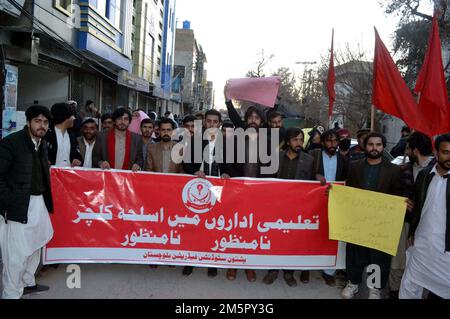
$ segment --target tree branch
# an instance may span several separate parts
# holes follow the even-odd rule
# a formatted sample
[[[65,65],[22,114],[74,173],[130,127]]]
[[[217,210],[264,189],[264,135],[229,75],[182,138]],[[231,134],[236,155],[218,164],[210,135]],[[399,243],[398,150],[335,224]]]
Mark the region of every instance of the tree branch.
[[[433,17],[429,15],[422,13],[418,11],[418,8],[420,4],[420,2],[418,1],[416,6],[414,9],[411,5],[409,1],[408,0],[405,4],[411,11],[412,14],[423,18],[431,21]]]

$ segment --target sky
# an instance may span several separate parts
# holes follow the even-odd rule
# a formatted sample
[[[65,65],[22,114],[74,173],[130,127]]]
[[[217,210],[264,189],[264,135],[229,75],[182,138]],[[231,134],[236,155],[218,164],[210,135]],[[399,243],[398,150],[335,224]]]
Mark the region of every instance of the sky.
[[[266,67],[267,74],[281,67],[288,67],[300,75],[305,68],[295,62],[304,61],[320,63],[321,57],[326,55],[331,45],[331,30],[335,28],[335,49],[344,48],[347,43],[353,48],[359,43],[367,53],[368,57],[372,58],[374,43],[374,25],[390,50],[392,38],[398,20],[395,16],[386,16],[378,0],[210,0],[177,0],[176,11],[177,27],[182,29],[182,21],[189,20],[198,43],[202,46],[207,58],[208,80],[214,82],[216,108],[220,109],[224,108],[223,89],[227,80],[231,78],[243,78],[249,70],[254,69],[262,49],[267,55],[274,54],[274,60]]]

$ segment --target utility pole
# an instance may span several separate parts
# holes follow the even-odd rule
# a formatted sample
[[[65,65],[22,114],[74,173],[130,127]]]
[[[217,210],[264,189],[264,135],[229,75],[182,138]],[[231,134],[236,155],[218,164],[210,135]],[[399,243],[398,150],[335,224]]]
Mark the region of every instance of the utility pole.
[[[307,68],[310,65],[314,65],[318,63],[316,61],[310,62],[302,61],[298,61],[300,62],[296,62],[296,64],[300,64],[305,66],[303,74],[303,82],[306,82],[306,89],[304,86],[302,94],[305,95],[309,97],[311,93],[312,79],[312,75],[311,77],[312,70]]]
[[[302,82],[302,104],[305,109],[305,105],[309,104],[311,92],[312,83],[312,79],[311,72],[312,74],[312,69],[308,69],[309,66],[315,65],[318,63],[315,61],[297,61],[299,62],[295,62],[295,64],[302,65],[304,65],[304,68]],[[321,118],[321,108],[320,110],[319,119]],[[305,113],[306,115],[306,110]]]

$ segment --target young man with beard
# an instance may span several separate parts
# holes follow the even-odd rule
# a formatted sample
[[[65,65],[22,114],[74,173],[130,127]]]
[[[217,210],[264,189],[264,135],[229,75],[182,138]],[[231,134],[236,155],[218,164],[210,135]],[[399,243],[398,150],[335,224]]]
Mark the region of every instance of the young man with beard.
[[[112,114],[108,113],[106,113],[101,116],[101,131],[106,131],[112,128],[113,128],[114,124],[112,116]]]
[[[161,120],[155,120],[154,124],[154,128],[152,137],[152,141],[155,143],[157,143],[161,142],[160,128],[160,124]]]
[[[78,137],[77,140],[80,152],[83,162],[83,167],[88,168],[92,168],[92,164],[93,150],[96,142],[96,138],[98,131],[98,127],[97,122],[93,119],[87,119],[82,123],[81,130],[82,136]]]
[[[401,195],[401,171],[399,167],[383,159],[382,155],[386,145],[386,139],[384,135],[377,133],[368,134],[364,143],[364,148],[366,152],[366,159],[351,164],[348,175],[347,186],[357,188],[393,195]],[[346,268],[349,281],[341,294],[344,299],[351,299],[358,292],[362,277],[363,272],[366,266],[374,264],[380,266],[381,286],[369,289],[369,299],[381,299],[381,290],[384,289],[388,281],[391,262],[391,255],[374,249],[360,246],[355,244],[347,243],[346,252]]]
[[[0,244],[3,263],[3,287],[2,298],[7,299],[19,299],[24,295],[44,292],[50,288],[35,284],[35,273],[39,265],[41,248],[53,237],[53,228],[48,214],[53,210],[50,185],[49,168],[46,145],[43,140],[52,117],[50,111],[45,106],[33,105],[25,112],[27,123],[23,130],[9,135],[0,141]]]
[[[330,182],[334,182],[338,181],[341,182],[346,181],[348,169],[348,162],[345,156],[344,156],[338,152],[339,136],[333,129],[325,132],[321,136],[321,141],[323,150],[317,149],[310,152],[310,153],[314,158],[314,170],[315,178],[323,184]]]
[[[156,172],[161,173],[166,173],[179,174],[183,173],[182,163],[178,164],[173,161],[171,155],[172,150],[176,143],[176,142],[171,140],[175,129],[175,124],[171,119],[167,118],[163,118],[160,122],[160,130],[161,142],[155,144],[151,144],[148,149],[146,171]]]
[[[304,139],[304,134],[302,130],[298,128],[289,128],[286,132],[284,142],[286,150],[280,152],[279,169],[276,177],[280,179],[299,180],[314,180],[313,164],[314,158],[303,151]],[[284,270],[283,278],[288,286],[293,287],[298,286],[294,276],[294,270]],[[279,270],[269,270],[263,280],[264,283],[270,285],[277,279]]]
[[[436,163],[433,155],[432,157],[432,142],[429,137],[419,132],[415,132],[407,139],[406,150],[406,154],[411,161],[402,167],[402,195],[413,200],[414,196],[414,184],[420,171],[431,165]],[[409,227],[411,220],[411,214],[406,214],[405,221],[400,238],[396,256],[392,258],[390,274],[389,279],[390,299],[398,299],[399,292],[401,281],[406,265],[406,250],[408,246],[408,237]]]
[[[314,158],[314,175],[316,180],[320,181],[322,185],[334,182],[346,182],[348,171],[348,159],[339,152],[338,153],[339,135],[335,130],[328,130],[321,135],[322,150],[318,149],[311,151],[310,153]],[[335,286],[335,270],[327,269],[322,272],[322,277],[327,285],[331,286]],[[305,283],[309,282],[309,271],[303,271],[300,280]]]
[[[364,143],[365,139],[370,132],[370,130],[366,129],[362,129],[357,131],[357,140],[358,144],[357,145],[350,148],[348,156],[350,161],[351,162],[358,161],[364,159],[365,157]]]
[[[74,135],[69,129],[73,128],[75,117],[69,105],[65,103],[57,103],[52,106],[51,111],[53,118],[53,125],[49,128],[45,137],[45,140],[47,144],[49,163],[58,167],[82,166],[82,157],[78,150],[78,144]]]
[[[143,159],[143,163],[144,165],[143,170],[147,169],[146,168],[147,162],[147,157],[149,145],[156,143],[152,140],[152,137],[154,129],[154,121],[150,119],[143,119],[140,124],[140,127],[142,139],[143,149],[142,147]]]
[[[274,174],[266,174],[262,172],[264,166],[269,165],[273,163],[266,164],[262,164],[258,152],[261,146],[261,143],[267,143],[267,148],[269,157],[276,150],[271,150],[271,140],[269,134],[267,134],[266,139],[260,137],[260,128],[267,128],[263,112],[258,108],[254,106],[249,107],[246,112],[244,117],[244,121],[242,121],[231,101],[226,99],[226,103],[230,118],[235,126],[238,128],[253,129],[253,132],[247,132],[244,150],[238,150],[234,154],[241,153],[245,154],[245,161],[242,165],[238,165],[239,167],[238,171],[242,171],[242,176],[254,178],[274,177]],[[245,272],[248,282],[256,282],[256,272],[253,270],[246,269]],[[226,275],[228,280],[235,280],[237,273],[237,269],[229,269]],[[256,159],[256,162],[251,161],[250,159]]]
[[[98,167],[104,169],[113,169],[139,171],[143,167],[142,148],[142,141],[140,136],[129,131],[128,129],[131,119],[131,114],[129,110],[122,108],[117,108],[113,114],[114,128],[100,133],[97,138],[97,141],[94,148],[93,163],[94,167]]]
[[[194,175],[200,178],[205,178],[211,176],[215,177],[230,178],[226,169],[226,165],[223,163],[217,163],[216,158],[225,146],[224,138],[220,132],[220,128],[222,121],[221,113],[216,110],[208,110],[205,114],[205,131],[206,139],[202,139],[202,147],[197,149],[202,151],[201,162],[195,162],[195,152],[196,148],[195,139],[192,135],[190,145],[186,149],[192,151],[188,154],[187,161],[183,161],[183,168],[186,173]],[[193,266],[184,266],[182,274],[185,276],[189,276],[193,270]],[[217,268],[208,268],[208,277],[213,277],[217,276]],[[219,139],[223,139],[220,142],[222,149],[219,149],[218,144]],[[207,156],[207,158],[203,158],[203,154]]]
[[[171,139],[174,133],[175,127],[174,121],[168,118],[163,118],[159,123],[160,142],[149,144],[147,153],[147,157],[145,167],[146,171],[161,173],[182,174],[183,172],[182,164],[175,163],[172,159],[172,149],[177,143]],[[150,265],[150,268],[157,268],[157,265]]]
[[[437,163],[421,171],[418,175],[415,186],[414,210],[409,233],[411,247],[406,251],[409,256],[400,289],[399,299],[421,299],[424,289],[426,289],[440,298],[450,299],[450,181],[449,177],[450,171],[450,133],[437,137],[435,147],[437,155]]]
[[[192,115],[186,115],[182,121],[182,127],[188,131],[190,136],[194,136],[195,132],[195,124],[196,118]]]
[[[203,162],[195,162],[195,148],[193,135],[191,138],[191,154],[189,163],[185,162],[183,163],[183,167],[186,173],[195,175],[200,178],[204,178],[208,176],[212,176],[219,177],[225,174],[225,177],[229,177],[222,162],[218,164],[215,159],[217,149],[216,147],[217,139],[223,137],[220,131],[222,120],[221,114],[216,110],[210,110],[205,113],[205,127],[206,139],[202,139],[202,146],[201,150],[205,152],[208,156],[208,158],[202,158]],[[222,149],[218,151],[222,152],[224,145],[222,140],[221,145]]]
[[[68,103],[57,103],[52,106],[51,111],[53,118],[52,124],[49,128],[44,138],[47,145],[49,164],[58,167],[66,167],[83,166],[83,159],[81,154],[80,154],[77,140],[71,129],[73,129],[75,117],[72,109]],[[51,268],[58,268],[59,264],[55,264],[51,265],[45,265],[40,268],[40,273],[47,271]]]
[[[284,147],[286,130],[283,125],[283,119],[282,114],[276,111],[272,111],[268,112],[268,121],[270,128],[275,129],[279,129],[279,146],[281,150]]]

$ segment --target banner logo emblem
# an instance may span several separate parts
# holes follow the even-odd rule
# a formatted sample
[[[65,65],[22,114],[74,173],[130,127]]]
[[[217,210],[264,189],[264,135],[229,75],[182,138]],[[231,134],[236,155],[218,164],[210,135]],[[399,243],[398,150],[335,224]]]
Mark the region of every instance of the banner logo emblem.
[[[184,188],[182,193],[182,197],[184,205],[192,212],[199,214],[203,214],[209,212],[214,206],[216,202],[216,197],[210,188],[213,188],[213,184],[208,181],[204,179],[194,179],[187,183]]]

